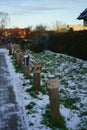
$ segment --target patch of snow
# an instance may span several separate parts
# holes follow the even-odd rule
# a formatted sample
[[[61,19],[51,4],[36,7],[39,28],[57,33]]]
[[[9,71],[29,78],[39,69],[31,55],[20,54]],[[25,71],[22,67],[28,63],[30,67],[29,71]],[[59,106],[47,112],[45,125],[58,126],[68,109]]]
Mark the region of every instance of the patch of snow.
[[[42,70],[46,68],[47,66],[47,73],[42,72],[42,73],[44,76],[44,80],[47,81],[47,75],[49,74],[50,78],[54,76],[50,74],[52,73],[53,74],[54,72],[49,72],[51,71],[49,70],[54,71],[54,67],[55,65],[55,70],[55,74],[59,76],[59,85],[60,83],[59,91],[64,90],[64,96],[74,98],[80,98],[80,101],[76,104],[74,104],[78,107],[79,107],[79,110],[75,110],[75,111],[69,108],[65,108],[63,104],[61,102],[60,107],[60,112],[63,116],[66,121],[67,128],[70,129],[74,130],[78,129],[77,126],[80,122],[81,121],[79,116],[81,111],[83,111],[84,105],[81,109],[79,106],[81,105],[81,103],[86,104],[87,100],[87,96],[86,92],[87,86],[87,74],[85,73],[84,75],[79,72],[80,68],[80,64],[84,69],[87,69],[87,62],[79,59],[78,60],[77,58],[75,63],[65,60],[64,57],[72,59],[73,57],[68,56],[60,54],[52,53],[51,51],[45,51],[44,53],[45,57],[46,55],[51,57],[54,54],[55,54],[55,62],[52,62],[53,59],[51,58],[51,60],[44,60],[46,63],[46,67],[45,64],[43,65]],[[44,113],[46,105],[47,104],[49,103],[49,97],[48,95],[44,95],[41,93],[39,93],[38,97],[40,100],[34,98],[30,96],[30,94],[26,92],[26,89],[31,88],[30,81],[24,79],[23,74],[17,73],[16,73],[12,63],[12,61],[9,55],[8,56],[8,51],[5,49],[0,49],[0,52],[5,53],[6,61],[7,62],[9,71],[11,75],[10,80],[12,80],[12,85],[14,85],[14,92],[15,90],[17,100],[19,103],[20,114],[24,113],[25,123],[26,121],[27,130],[53,130],[47,126],[46,126],[43,124],[41,124],[42,116],[43,112]],[[32,110],[33,112],[28,114],[29,110],[25,109],[26,105],[28,105],[32,102],[36,103]],[[31,56],[31,62],[34,62],[34,59],[32,55]],[[26,86],[23,86],[23,83],[27,83]],[[77,69],[79,73],[77,75],[76,71]],[[62,59],[60,62],[59,58],[62,57]],[[63,96],[63,93],[60,94]],[[41,80],[42,84],[45,84],[42,82]],[[44,58],[39,57],[42,59]],[[54,64],[54,65],[53,67],[52,64]],[[44,57],[43,55],[42,57]],[[47,58],[46,56],[45,58]],[[30,66],[32,66],[31,64]]]

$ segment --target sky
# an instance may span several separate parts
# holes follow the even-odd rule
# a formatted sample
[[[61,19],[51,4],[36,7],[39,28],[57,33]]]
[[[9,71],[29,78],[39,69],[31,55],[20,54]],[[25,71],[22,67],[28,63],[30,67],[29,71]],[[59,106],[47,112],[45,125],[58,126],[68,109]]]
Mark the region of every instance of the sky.
[[[68,25],[75,24],[81,24],[84,22],[81,20],[77,20],[77,18],[83,10],[87,8],[87,0],[0,0],[0,12],[4,12],[8,13],[9,19],[8,27],[21,27],[36,26],[41,24],[50,27],[54,25],[56,21],[60,21]]]

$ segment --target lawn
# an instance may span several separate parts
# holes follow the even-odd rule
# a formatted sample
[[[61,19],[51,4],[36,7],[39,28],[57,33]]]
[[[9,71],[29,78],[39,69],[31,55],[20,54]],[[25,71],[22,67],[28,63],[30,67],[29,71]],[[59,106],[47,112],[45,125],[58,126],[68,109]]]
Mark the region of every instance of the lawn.
[[[54,53],[50,51],[45,51],[40,53],[27,52],[30,56],[30,77],[31,78],[27,79],[25,77],[22,73],[18,72],[17,75],[21,85],[19,85],[20,93],[21,91],[24,101],[24,105],[26,112],[26,114],[28,121],[29,128],[32,130],[53,130],[61,129],[76,130],[82,130],[82,129],[86,130],[87,128],[87,61],[85,61],[72,57],[63,54],[55,53]],[[48,75],[55,75],[58,77],[59,87],[58,85],[59,92],[60,112],[61,115],[60,119],[53,119],[55,120],[50,119],[50,107],[49,96],[47,86],[47,80]],[[36,63],[41,63],[42,67],[41,76],[41,87],[39,92],[35,92],[34,90],[33,83],[33,75],[32,66]],[[12,62],[15,63],[15,61],[12,57]]]

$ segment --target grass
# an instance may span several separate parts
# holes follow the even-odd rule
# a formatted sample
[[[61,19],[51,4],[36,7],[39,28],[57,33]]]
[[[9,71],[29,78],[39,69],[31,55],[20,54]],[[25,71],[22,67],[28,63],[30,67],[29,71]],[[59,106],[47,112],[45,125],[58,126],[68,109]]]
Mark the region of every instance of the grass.
[[[29,104],[24,107],[28,110],[27,114],[29,114],[36,113],[35,109],[34,111],[33,109],[36,104],[34,103],[36,102],[30,102]]]
[[[81,118],[83,116],[87,116],[87,111],[85,111],[81,113],[80,116]]]
[[[24,86],[30,85],[30,83],[29,82],[25,82],[21,85]]]
[[[47,104],[45,109],[45,113],[41,116],[43,116],[42,122],[41,120],[41,123],[46,125],[53,129],[54,130],[56,130],[56,128],[60,128],[61,130],[65,129],[63,130],[67,130],[64,118],[60,115],[59,117],[51,117],[50,110],[50,106],[51,105]]]
[[[31,66],[33,66],[36,62],[40,62],[42,66],[41,80],[42,82],[40,89],[40,93],[42,93],[42,95],[48,95],[46,80],[47,80],[47,74],[57,74],[59,78],[59,87],[60,101],[60,105],[62,105],[66,108],[73,110],[77,111],[78,114],[81,119],[80,123],[81,123],[81,125],[79,124],[78,126],[79,130],[80,130],[80,127],[84,129],[82,130],[86,130],[87,123],[86,115],[87,117],[87,111],[84,110],[86,106],[84,106],[86,105],[81,103],[81,98],[84,100],[86,93],[87,92],[83,93],[86,89],[83,83],[82,82],[87,81],[87,77],[86,79],[87,73],[87,68],[82,66],[84,65],[84,61],[80,61],[74,58],[65,56],[60,54],[60,55],[56,56],[58,55],[53,53],[48,52],[50,53],[41,52],[43,53],[31,53],[32,57],[31,62]],[[65,118],[60,115],[60,117],[58,118],[51,118],[50,113],[50,105],[47,104],[43,114],[42,115],[42,119],[41,123],[46,125],[50,127],[54,130],[56,130],[56,128],[60,128],[62,130],[66,130],[66,124],[64,119]],[[34,90],[33,76],[31,75],[30,75],[28,84],[31,85],[31,88],[29,88],[25,91],[34,99],[36,99],[40,100],[39,93]],[[35,111],[33,111],[33,108],[36,104],[32,102],[29,103],[26,107],[26,109],[32,110],[28,112],[30,113],[35,113]],[[17,72],[23,72],[24,70],[20,68],[19,67],[16,63],[14,59],[12,59],[13,61],[13,63]],[[27,84],[27,82],[25,82],[21,85],[26,86]],[[83,121],[83,117],[85,117],[84,119]],[[70,82],[67,81],[71,80],[70,81]],[[32,70],[31,73],[32,75]],[[84,77],[82,76],[85,75]],[[74,83],[73,85],[71,84]],[[80,105],[77,105],[78,104]]]
[[[24,73],[24,67],[23,66],[21,67],[18,65],[14,57],[12,56],[11,55],[12,62],[16,71],[17,72]]]
[[[26,90],[26,92],[30,94],[31,97],[39,99],[38,98],[38,92],[34,90],[34,87],[32,87]]]
[[[36,104],[34,102],[30,102],[26,107],[26,109],[30,109],[29,110],[33,108]]]
[[[40,87],[40,92],[44,95],[48,94],[47,93],[47,84],[46,83],[44,84]]]
[[[62,97],[64,98],[60,99],[60,102],[67,108],[78,110],[80,109],[75,105],[75,104],[79,102],[80,102],[80,98],[74,98],[66,97]]]

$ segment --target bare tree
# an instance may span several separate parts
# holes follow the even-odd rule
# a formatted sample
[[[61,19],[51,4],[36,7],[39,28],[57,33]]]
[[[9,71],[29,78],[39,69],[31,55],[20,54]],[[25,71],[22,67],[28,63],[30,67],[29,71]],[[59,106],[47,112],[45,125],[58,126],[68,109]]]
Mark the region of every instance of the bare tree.
[[[41,25],[38,25],[35,27],[35,31],[42,32],[46,31],[47,26],[40,24]]]
[[[67,25],[64,23],[60,21],[55,21],[57,22],[53,23],[53,30],[60,32],[62,31],[66,31],[67,29]]]
[[[28,26],[26,29],[25,27],[26,35],[25,37],[28,38],[29,35],[32,31],[32,26]]]
[[[4,12],[0,12],[0,28],[2,28],[2,29],[6,27],[9,21],[8,13]]]

